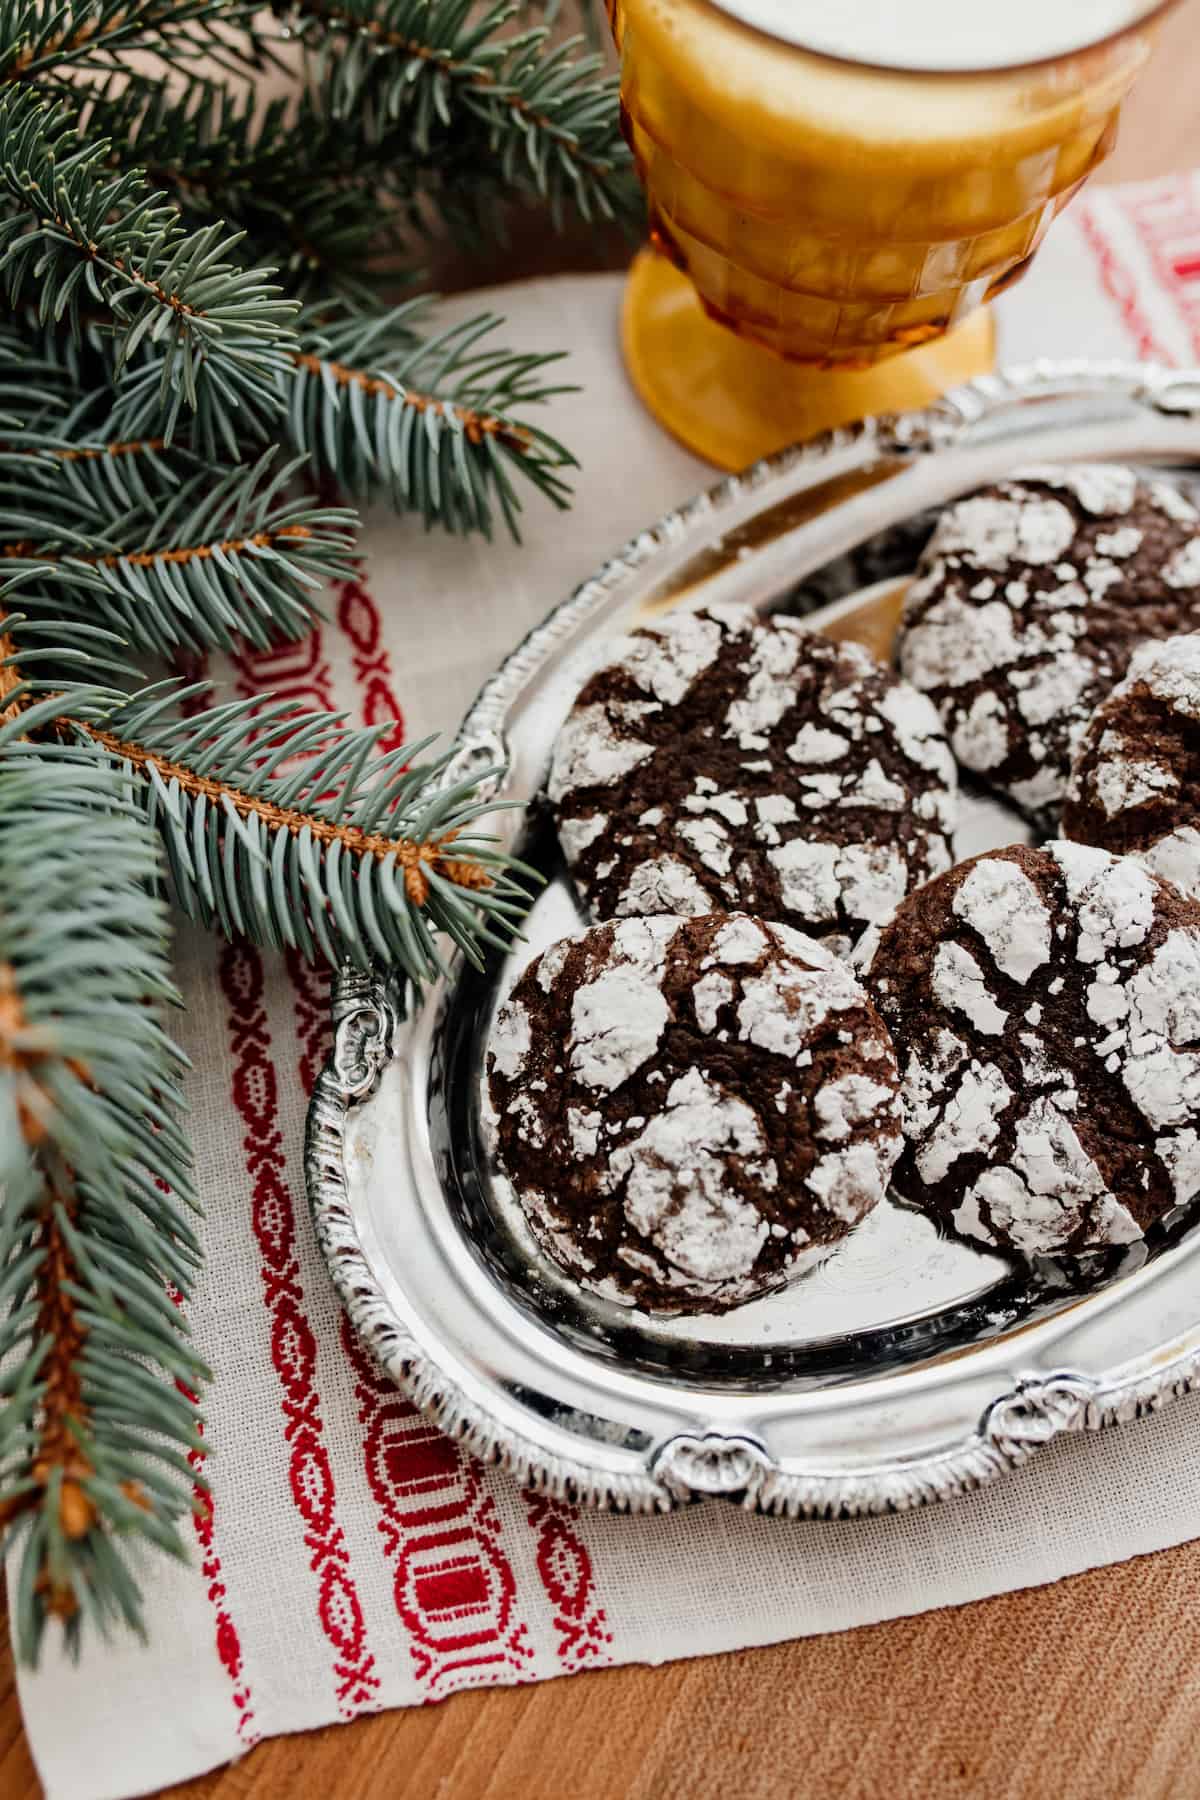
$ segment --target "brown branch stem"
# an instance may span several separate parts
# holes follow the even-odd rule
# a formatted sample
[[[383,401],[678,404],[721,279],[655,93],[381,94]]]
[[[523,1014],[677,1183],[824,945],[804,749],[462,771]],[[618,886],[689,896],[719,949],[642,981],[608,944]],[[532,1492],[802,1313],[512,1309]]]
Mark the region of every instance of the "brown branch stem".
[[[56,459],[66,461],[92,460],[102,458],[116,458],[156,452],[165,448],[165,439],[160,437],[140,440],[117,441],[91,447],[54,450],[48,453]]]
[[[104,253],[96,242],[81,235],[71,222],[56,211],[50,215],[56,226],[75,248],[91,261],[107,267],[117,273],[183,318],[202,317],[202,313],[195,307],[163,287],[161,283],[131,265],[119,255]],[[34,192],[38,191],[36,183],[30,183]]]
[[[85,1537],[98,1516],[84,1485],[95,1472],[79,1445],[77,1430],[88,1416],[82,1390],[81,1361],[86,1335],[68,1288],[79,1277],[62,1224],[62,1213],[73,1219],[79,1204],[65,1164],[55,1173],[44,1165],[45,1195],[38,1227],[43,1255],[36,1279],[37,1316],[30,1335],[34,1344],[49,1342],[41,1373],[44,1389],[39,1411],[38,1444],[28,1471],[34,1485],[0,1503],[0,1530],[6,1529],[21,1514],[41,1506],[54,1477],[59,1475],[58,1518],[61,1531],[70,1541]],[[56,1584],[44,1562],[35,1584],[52,1616],[70,1618],[78,1607],[72,1587]]]
[[[15,654],[15,645],[10,633],[0,630],[0,727],[9,724],[17,717],[22,709],[21,704],[13,696],[22,683],[19,668],[11,660]]]
[[[7,72],[5,79],[11,81],[24,77],[35,63],[40,67],[48,57],[69,56],[91,44],[98,34],[99,28],[96,22],[88,21],[70,32],[54,34],[35,58],[28,46],[20,52]],[[125,26],[126,14],[122,12],[107,23],[105,37],[118,32]]]
[[[156,551],[118,552],[72,556],[68,553],[39,550],[29,539],[0,546],[0,557],[56,563],[68,561],[110,568],[125,564],[141,568],[149,568],[158,565],[182,565],[195,561],[209,561],[216,553],[235,554],[254,548],[266,548],[280,540],[301,540],[311,537],[310,529],[300,525],[288,525],[273,531],[261,531],[249,537],[223,540],[217,545],[205,544]]]
[[[292,356],[296,367],[317,375],[328,372],[338,386],[356,386],[364,393],[384,396],[422,413],[428,411],[437,416],[454,418],[461,424],[470,443],[480,443],[487,436],[494,436],[520,454],[526,454],[532,446],[532,435],[527,429],[496,415],[480,413],[469,407],[440,400],[430,395],[404,388],[389,379],[303,351]]]
[[[403,870],[406,895],[414,905],[423,906],[429,898],[428,872],[433,872],[457,886],[476,891],[489,887],[492,879],[485,868],[475,860],[454,858],[448,855],[456,833],[420,842],[405,838],[395,839],[264,800],[212,777],[203,775],[87,721],[63,720],[62,724],[84,735],[112,755],[120,758],[145,775],[153,769],[165,783],[176,782],[186,794],[220,806],[230,804],[242,819],[257,817],[272,830],[284,829],[295,835],[306,829],[317,842],[327,846],[338,843],[355,855],[371,855],[382,861],[394,856]]]
[[[0,445],[6,455],[22,457],[31,461],[46,458],[68,462],[122,457],[153,453],[165,448],[165,440],[160,437],[140,440],[116,441],[105,444],[85,447],[24,450],[12,443],[4,443]]]

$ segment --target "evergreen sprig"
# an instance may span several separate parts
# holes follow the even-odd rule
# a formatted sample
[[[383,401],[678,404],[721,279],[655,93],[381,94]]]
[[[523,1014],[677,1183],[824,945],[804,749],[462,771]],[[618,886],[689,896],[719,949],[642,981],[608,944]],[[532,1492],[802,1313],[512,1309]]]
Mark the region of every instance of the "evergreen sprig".
[[[156,396],[165,441],[175,436],[182,410],[207,406],[213,438],[236,444],[239,409],[278,410],[274,379],[295,343],[289,326],[296,307],[260,269],[244,269],[229,256],[236,244],[220,222],[188,232],[176,208],[156,197],[137,168],[105,175],[108,142],[81,143],[67,105],[48,106],[35,92],[17,89],[0,94],[0,181],[19,209],[0,223],[0,285],[14,310],[34,296],[40,322],[68,323],[77,335],[84,302],[103,308],[112,326],[114,366],[118,375],[143,344],[155,352]]]
[[[285,492],[297,464],[279,463],[271,451],[256,465],[233,467],[217,480],[201,467],[181,477],[171,466],[157,494],[145,484],[156,456],[153,450],[132,484],[127,473],[139,458],[110,456],[106,447],[97,457],[64,461],[0,481],[0,520],[8,578],[0,593],[19,593],[23,606],[85,607],[90,616],[115,630],[134,648],[166,654],[180,648],[230,647],[238,635],[263,648],[278,636],[299,637],[315,622],[315,599],[324,581],[348,574],[353,515],[340,508],[318,506]],[[129,503],[118,512],[112,468],[121,459],[128,464],[114,482],[129,491]]]
[[[95,0],[76,6],[65,0],[0,0],[0,82],[36,82],[61,76],[64,71],[91,71],[97,67],[118,66],[122,51],[154,51],[165,57],[202,53],[227,55],[238,48],[251,67],[261,62],[262,47],[254,27],[254,7],[250,0]],[[231,26],[242,35],[241,39],[227,35]]]
[[[524,409],[561,391],[542,380],[551,358],[518,355],[486,345],[500,320],[487,314],[423,339],[413,331],[425,308],[419,302],[387,312],[315,318],[305,330],[288,389],[288,432],[294,446],[306,450],[315,476],[334,471],[350,492],[364,497],[382,490],[398,509],[419,511],[428,525],[436,521],[490,535],[497,507],[514,536],[521,504],[516,482],[523,478],[559,507],[566,504],[569,491],[560,472],[574,461],[567,450],[547,433],[519,421]]]
[[[484,943],[500,944],[527,909],[529,895],[493,838],[473,828],[491,808],[474,800],[477,783],[445,784],[447,757],[418,763],[429,742],[377,754],[386,726],[347,730],[343,717],[250,698],[191,713],[197,692],[169,682],[143,690],[115,709],[81,707],[67,725],[79,742],[96,746],[147,787],[147,817],[163,832],[175,895],[189,915],[225,933],[337,965],[347,960],[367,968],[375,957],[398,967],[414,982],[424,982],[443,967],[437,939],[445,933],[475,963]]]
[[[424,186],[440,193],[447,156],[437,166],[399,134],[366,152],[334,117],[326,97],[311,87],[261,106],[253,88],[197,71],[179,76],[173,89],[137,72],[91,90],[80,123],[85,133],[121,143],[154,185],[195,219],[220,218],[244,232],[248,256],[274,264],[294,295],[309,299],[334,296],[376,303],[383,252],[395,252],[419,214],[411,210],[390,219],[381,215],[380,188],[411,204]],[[397,277],[394,255],[387,275]]]
[[[579,38],[554,46],[546,24],[504,34],[521,7],[505,1],[480,8],[468,0],[300,0],[299,7],[283,7],[291,27],[314,52],[334,118],[376,140],[401,122],[415,149],[428,153],[462,122],[481,126],[486,147],[507,183],[537,192],[557,222],[569,206],[587,217],[627,218],[636,203],[629,153],[620,135],[615,81],[603,77],[600,55],[580,52]]]
[[[0,0],[0,1368],[0,1526],[23,1539],[12,1599],[21,1653],[32,1660],[53,1618],[76,1649],[87,1626],[141,1621],[127,1540],[181,1552],[177,1520],[193,1498],[200,1369],[181,1312],[200,1257],[188,1147],[179,1112],[181,1060],[166,1035],[170,896],[220,932],[329,962],[385,962],[420,983],[455,949],[475,960],[511,935],[529,902],[524,876],[486,826],[480,795],[423,746],[382,753],[382,733],[261,699],[217,702],[146,669],[146,660],[300,636],[318,615],[324,586],[349,573],[358,517],[337,499],[379,498],[452,531],[516,530],[523,500],[566,504],[571,454],[533,420],[555,388],[552,353],[503,349],[491,313],[442,329],[427,297],[396,302],[420,277],[412,256],[438,221],[476,240],[510,198],[543,206],[549,219],[630,217],[633,188],[612,85],[575,42],[556,46],[525,8],[457,0],[308,0],[280,28],[241,0]],[[287,97],[259,106],[259,73],[286,67],[282,38],[299,39],[304,60]]]
[[[189,1150],[178,1119],[181,1060],[162,1030],[158,1013],[178,998],[169,979],[167,910],[153,892],[161,854],[144,812],[119,765],[69,747],[14,743],[12,725],[0,737],[0,1221],[0,1398],[0,1518],[23,1540],[12,1598],[22,1654],[33,1656],[48,1618],[61,1618],[72,1643],[84,1622],[141,1624],[137,1589],[114,1540],[137,1537],[182,1555],[174,1520],[187,1509],[193,1479],[185,1454],[197,1442],[194,1404],[186,1395],[205,1378],[172,1295],[186,1296],[199,1256]]]

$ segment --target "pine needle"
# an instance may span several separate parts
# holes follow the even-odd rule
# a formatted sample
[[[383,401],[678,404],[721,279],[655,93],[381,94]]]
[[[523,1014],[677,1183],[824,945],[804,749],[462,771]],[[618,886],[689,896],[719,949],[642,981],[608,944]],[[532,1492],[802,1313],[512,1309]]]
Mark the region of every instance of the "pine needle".
[[[589,49],[548,40],[553,0],[538,21],[486,0],[304,0],[279,28],[242,0],[0,0],[0,749],[0,1528],[17,1551],[10,1596],[20,1655],[34,1661],[51,1624],[75,1652],[90,1633],[144,1629],[134,1544],[183,1555],[179,1521],[194,1501],[201,1368],[181,1310],[201,1259],[196,1197],[181,1098],[182,1058],[170,1041],[169,896],[213,929],[315,960],[389,965],[415,984],[435,977],[453,949],[476,963],[518,929],[530,896],[479,795],[424,745],[381,753],[383,733],[265,699],[211,704],[201,689],[153,679],[146,662],[303,636],[320,614],[324,589],[353,572],[358,500],[380,500],[451,532],[515,531],[529,499],[564,507],[574,458],[538,420],[560,392],[552,347],[533,355],[501,347],[502,320],[490,313],[444,329],[429,297],[393,303],[419,280],[411,247],[437,221],[477,243],[511,200],[540,206],[549,222],[641,216],[612,84]],[[305,64],[287,97],[259,105],[259,73],[283,69],[281,37],[300,39]]]

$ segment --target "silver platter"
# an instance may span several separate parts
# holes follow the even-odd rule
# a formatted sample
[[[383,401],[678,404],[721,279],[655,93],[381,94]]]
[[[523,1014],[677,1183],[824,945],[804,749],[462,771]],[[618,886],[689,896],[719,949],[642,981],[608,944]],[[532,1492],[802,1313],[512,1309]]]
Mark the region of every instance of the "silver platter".
[[[1200,462],[1200,374],[1127,365],[1057,364],[980,380],[926,410],[836,432],[727,480],[644,532],[532,632],[488,682],[462,725],[453,778],[501,766],[490,790],[515,808],[498,814],[498,830],[548,877],[523,943],[480,975],[460,963],[415,1006],[391,979],[346,972],[336,984],[336,1045],[310,1105],[306,1170],[316,1230],[335,1283],[361,1338],[400,1387],[470,1448],[542,1488],[587,1503],[645,1512],[702,1496],[722,1496],[771,1513],[845,1516],[907,1507],[980,1485],[1060,1433],[1129,1419],[1200,1383],[1200,1236],[1184,1217],[1111,1261],[1015,1264],[942,1237],[921,1217],[888,1201],[831,1258],[788,1290],[719,1317],[661,1320],[580,1294],[543,1260],[481,1144],[478,1094],[483,1043],[494,1008],[529,957],[579,920],[538,801],[552,742],[575,691],[615,635],[670,608],[727,600],[809,614],[814,625],[888,647],[897,594],[939,505],[1024,463],[1105,458],[1183,468]],[[1023,836],[1018,820],[994,802],[968,797],[960,855]]]

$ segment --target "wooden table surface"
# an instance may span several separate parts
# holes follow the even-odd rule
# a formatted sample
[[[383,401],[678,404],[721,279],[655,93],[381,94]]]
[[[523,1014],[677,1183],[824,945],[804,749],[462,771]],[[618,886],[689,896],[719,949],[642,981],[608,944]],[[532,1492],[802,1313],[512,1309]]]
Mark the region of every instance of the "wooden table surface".
[[[652,1669],[630,1667],[522,1688],[466,1693],[435,1706],[386,1713],[345,1726],[262,1743],[241,1762],[172,1791],[194,1800],[279,1800],[279,1796],[401,1800],[727,1800],[1042,1800],[1200,1800],[1200,1548],[1200,1542],[1042,1588],[842,1634]],[[1164,28],[1158,56],[1127,108],[1119,145],[1102,178],[1129,181],[1200,163],[1200,0],[1185,0]],[[41,1792],[23,1734],[6,1634],[0,1669],[0,1800],[32,1800]],[[538,227],[506,262],[510,275],[596,265],[584,240],[549,245]],[[443,270],[447,285],[465,284],[469,271],[456,264]]]

